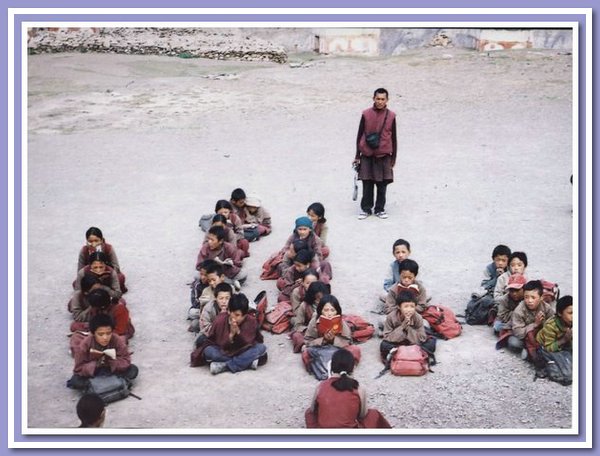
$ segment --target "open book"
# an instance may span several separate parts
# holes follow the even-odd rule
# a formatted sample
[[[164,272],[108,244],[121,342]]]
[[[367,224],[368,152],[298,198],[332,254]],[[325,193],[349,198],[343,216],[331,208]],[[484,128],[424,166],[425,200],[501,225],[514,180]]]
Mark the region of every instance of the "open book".
[[[331,329],[335,334],[341,334],[342,330],[342,322],[341,315],[336,315],[330,318],[321,315],[317,322],[317,329],[319,334],[323,334]]]
[[[105,355],[110,358],[114,360],[116,359],[116,349],[114,348],[110,348],[102,351],[91,348],[90,350],[90,354],[91,354],[95,357],[99,358],[103,355]]]

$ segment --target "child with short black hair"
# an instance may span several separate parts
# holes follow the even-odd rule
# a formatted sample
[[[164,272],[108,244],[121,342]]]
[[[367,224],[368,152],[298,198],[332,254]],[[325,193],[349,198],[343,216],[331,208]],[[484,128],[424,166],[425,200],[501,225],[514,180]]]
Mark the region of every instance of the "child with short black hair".
[[[502,331],[510,330],[512,327],[512,314],[516,308],[524,298],[524,292],[523,287],[527,282],[525,278],[522,274],[514,274],[509,277],[507,288],[507,293],[503,296],[495,300],[494,303],[497,309],[497,314],[493,326],[495,333],[499,333]]]
[[[543,288],[541,282],[537,280],[528,281],[524,286],[524,299],[513,312],[512,317],[512,335],[507,339],[509,349],[516,351],[521,351],[521,355],[522,359],[528,359],[533,362],[537,361],[537,343],[535,339],[536,334],[542,327],[545,322],[555,314],[551,306],[542,300]]]
[[[87,298],[89,294],[93,289],[98,289],[101,285],[100,280],[97,275],[90,273],[85,273],[80,282],[80,290],[74,292],[68,304],[68,310],[71,312],[74,322],[85,322],[89,321],[89,314],[91,307]]]
[[[224,241],[225,232],[223,227],[215,226],[209,229],[207,236],[207,240],[202,246],[198,254],[196,265],[197,270],[204,260],[208,259],[212,259],[224,266],[224,272],[228,282],[233,284],[239,290],[240,284],[246,280],[247,275],[243,268],[243,264],[240,252],[233,244]]]
[[[215,299],[214,291],[217,285],[225,281],[226,278],[223,271],[223,265],[211,260],[210,263],[206,262],[201,263],[205,266],[206,281],[207,285],[203,290],[201,295],[198,300],[198,309],[190,309],[188,319],[198,319],[203,309],[207,304]],[[194,312],[190,311],[194,310]]]
[[[87,393],[82,395],[76,406],[76,413],[81,422],[78,428],[98,428],[103,426],[106,414],[106,410],[105,403],[99,395],[94,393]]]
[[[508,270],[509,258],[511,255],[511,250],[507,245],[500,244],[493,249],[492,256],[492,263],[487,265],[483,272],[484,278],[481,283],[481,285],[487,294],[492,295],[498,278]]]
[[[399,264],[410,256],[411,252],[410,243],[403,239],[398,239],[393,243],[392,252],[394,257],[394,261],[390,265],[388,272],[384,280],[383,285],[384,290],[387,294],[392,287],[399,281],[400,273],[399,268]]]
[[[296,353],[300,352],[304,343],[304,335],[322,297],[331,293],[330,286],[319,281],[314,281],[308,286],[302,302],[296,307],[291,309],[294,315],[289,319],[292,326],[292,331],[289,338],[292,340],[293,350]]]
[[[235,188],[231,194],[230,201],[232,208],[235,213],[241,219],[242,223],[244,219],[244,211],[246,204],[246,195],[245,191],[241,188]]]
[[[73,376],[67,383],[68,387],[81,390],[85,389],[88,383],[88,379],[97,375],[108,375],[113,374],[123,377],[128,380],[136,379],[138,372],[138,368],[132,364],[130,354],[125,340],[114,332],[114,321],[108,314],[97,314],[89,322],[90,334],[86,337],[74,348],[73,353],[75,363]]]
[[[397,306],[395,310],[387,314],[384,324],[383,335],[383,339],[380,345],[380,350],[381,358],[385,361],[390,350],[400,345],[420,345],[426,342],[427,338],[423,319],[416,310],[417,304],[417,299],[414,293],[407,290],[403,290],[397,294],[396,301]]]
[[[194,332],[201,332],[195,342],[196,347],[200,346],[208,337],[213,323],[217,315],[228,310],[228,305],[229,301],[233,295],[233,291],[231,285],[223,282],[216,285],[214,291],[215,299],[206,305],[205,305],[199,318],[197,330]]]
[[[427,294],[424,285],[416,279],[419,271],[419,267],[416,261],[409,259],[404,259],[398,266],[400,275],[399,280],[389,291],[386,299],[384,311],[387,315],[397,309],[397,297],[401,291],[410,291],[416,295],[417,299],[416,311],[421,314],[427,307]]]
[[[572,296],[567,295],[560,298],[556,304],[556,314],[552,317],[546,320],[542,328],[536,335],[536,339],[540,346],[540,349],[549,352],[568,351],[572,351],[572,342],[573,336],[572,332],[573,320],[573,301]]]
[[[280,292],[278,296],[278,301],[290,301],[292,292],[297,288],[301,286],[304,272],[310,268],[313,261],[314,253],[306,249],[303,249],[298,252],[294,258],[293,265],[287,269],[284,275],[278,279],[276,285]]]
[[[313,268],[307,268],[301,275],[301,286],[295,287],[292,292],[290,296],[290,301],[292,305],[292,312],[295,313],[298,308],[304,300],[306,292],[311,283],[319,280],[319,273]]]
[[[247,297],[243,294],[232,295],[229,301],[227,313],[219,313],[213,322],[208,338],[209,345],[204,349],[204,359],[210,363],[210,372],[214,375],[227,371],[235,373],[248,369],[254,369],[267,362],[267,349],[263,342],[263,338],[259,330],[258,323],[255,317],[249,313],[249,303]]]
[[[249,243],[244,237],[242,225],[242,220],[234,211],[232,204],[226,200],[218,200],[215,206],[215,213],[225,216],[228,221],[228,225],[234,233],[236,238],[235,246],[242,251],[242,258],[249,257]]]
[[[116,271],[108,265],[106,253],[98,251],[89,255],[89,264],[80,269],[73,284],[75,291],[79,291],[81,286],[81,281],[84,275],[91,273],[97,277],[102,288],[103,288],[110,294],[111,298],[117,300],[122,297],[122,292]]]
[[[513,274],[521,274],[526,277],[525,273],[528,263],[527,255],[523,252],[517,251],[519,252],[513,252],[509,257],[508,270],[497,278],[493,293],[494,299],[502,297],[506,292],[509,277]]]
[[[326,246],[328,233],[328,229],[327,220],[325,217],[325,209],[323,205],[319,202],[315,202],[308,206],[307,211],[307,215],[313,223],[313,228],[314,232],[321,240],[323,244],[322,248],[323,258],[327,258],[329,255],[329,247]]]
[[[114,327],[114,332],[118,335],[124,337],[126,342],[135,335],[135,330],[130,318],[129,310],[122,300],[113,302],[107,292],[103,289],[95,289],[90,292],[88,296],[89,303],[91,307],[89,314],[90,320],[96,315],[101,314],[107,314],[113,319]]]
[[[319,384],[316,388],[310,408],[305,413],[306,428],[392,428],[389,423],[380,412],[375,409],[367,409],[366,391],[352,376],[355,365],[355,360],[352,354],[343,348],[333,354],[331,361],[331,376]]]

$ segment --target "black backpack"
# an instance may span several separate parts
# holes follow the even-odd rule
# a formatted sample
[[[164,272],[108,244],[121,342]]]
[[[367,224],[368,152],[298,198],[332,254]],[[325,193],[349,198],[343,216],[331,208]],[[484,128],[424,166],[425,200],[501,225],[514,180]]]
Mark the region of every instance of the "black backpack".
[[[492,295],[487,294],[482,296],[473,295],[465,310],[465,322],[470,325],[482,325],[489,324],[489,317],[490,311],[494,306],[494,301]]]
[[[545,373],[548,379],[566,386],[572,384],[572,355],[570,351],[549,352],[545,350],[538,350],[545,363]]]

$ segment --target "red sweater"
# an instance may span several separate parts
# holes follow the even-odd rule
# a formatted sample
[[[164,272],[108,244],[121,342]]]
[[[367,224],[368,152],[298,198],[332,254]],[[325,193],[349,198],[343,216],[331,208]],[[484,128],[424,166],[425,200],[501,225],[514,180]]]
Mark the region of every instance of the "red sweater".
[[[224,312],[217,315],[210,330],[209,339],[212,345],[217,345],[226,355],[233,356],[242,352],[246,349],[258,343],[263,343],[263,338],[259,331],[257,319],[252,315],[248,314],[240,326],[240,333],[234,336],[232,343],[229,339],[230,326],[229,323],[229,314]]]

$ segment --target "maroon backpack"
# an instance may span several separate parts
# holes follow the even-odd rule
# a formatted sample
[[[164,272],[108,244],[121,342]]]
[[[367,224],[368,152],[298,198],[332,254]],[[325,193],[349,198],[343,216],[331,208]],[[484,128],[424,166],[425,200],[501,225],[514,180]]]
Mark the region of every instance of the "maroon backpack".
[[[263,325],[264,319],[265,321],[266,310],[268,306],[267,294],[265,290],[260,291],[254,300],[255,305],[255,309],[254,314],[257,320],[259,328]]]
[[[421,315],[424,319],[428,321],[436,336],[445,339],[449,339],[457,337],[462,333],[462,326],[458,321],[453,311],[447,307],[439,305],[432,305],[427,307]]]
[[[351,331],[352,335],[352,339],[354,343],[361,343],[365,342],[370,339],[373,335],[375,330],[373,324],[370,323],[362,317],[358,315],[353,315],[343,314],[342,319],[349,327]]]
[[[262,328],[275,334],[280,334],[290,329],[291,325],[290,317],[292,316],[292,306],[290,302],[286,301],[281,301],[272,309],[266,313],[262,327]]]
[[[263,280],[273,280],[279,278],[279,274],[277,270],[277,266],[283,261],[284,255],[284,251],[279,251],[268,258],[262,266],[262,271],[260,277]]]

